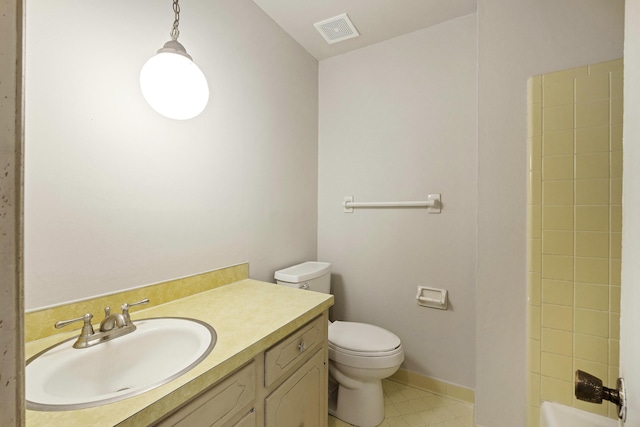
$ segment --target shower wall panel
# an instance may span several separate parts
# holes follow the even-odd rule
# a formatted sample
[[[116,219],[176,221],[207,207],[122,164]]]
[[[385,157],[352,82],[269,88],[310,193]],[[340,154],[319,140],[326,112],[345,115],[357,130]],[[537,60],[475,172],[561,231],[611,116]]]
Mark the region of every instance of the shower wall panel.
[[[529,258],[528,303],[528,426],[538,426],[540,401],[551,400],[615,418],[615,407],[609,403],[598,405],[577,401],[573,394],[574,371],[580,369],[600,377],[607,386],[615,388],[619,363],[619,337],[622,179],[622,83],[623,63],[623,59],[535,76],[529,80],[529,187],[528,250]]]

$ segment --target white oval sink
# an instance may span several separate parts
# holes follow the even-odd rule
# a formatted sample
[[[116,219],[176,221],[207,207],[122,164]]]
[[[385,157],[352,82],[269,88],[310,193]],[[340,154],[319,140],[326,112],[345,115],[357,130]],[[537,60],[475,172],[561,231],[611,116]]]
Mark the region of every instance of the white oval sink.
[[[209,325],[194,319],[178,318],[153,318],[134,321],[137,328],[134,332],[88,348],[78,349],[72,347],[75,337],[47,349],[27,361],[26,372],[26,407],[32,410],[57,411],[81,409],[114,402],[140,394],[173,380],[196,366],[212,351],[217,339],[216,331]]]

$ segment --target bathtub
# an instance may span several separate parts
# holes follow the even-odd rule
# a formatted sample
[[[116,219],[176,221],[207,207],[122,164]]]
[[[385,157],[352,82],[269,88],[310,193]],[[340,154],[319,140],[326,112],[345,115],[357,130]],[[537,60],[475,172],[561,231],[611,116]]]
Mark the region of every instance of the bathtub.
[[[544,401],[541,405],[540,410],[540,427],[618,427],[618,421],[599,415],[553,402]]]

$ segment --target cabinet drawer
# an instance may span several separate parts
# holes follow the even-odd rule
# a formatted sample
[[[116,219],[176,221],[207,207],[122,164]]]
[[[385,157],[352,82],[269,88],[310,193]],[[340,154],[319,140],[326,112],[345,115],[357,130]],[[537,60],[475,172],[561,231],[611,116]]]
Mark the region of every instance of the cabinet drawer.
[[[256,393],[256,363],[253,361],[247,365],[195,398],[168,417],[156,424],[156,426],[178,426],[185,427],[208,426],[221,426],[226,425],[241,412],[254,401]],[[248,425],[241,421],[239,425]]]
[[[268,387],[278,380],[281,376],[285,375],[300,362],[306,359],[313,351],[317,347],[321,345],[324,339],[324,331],[327,326],[323,316],[320,316],[286,338],[265,352],[265,386]]]

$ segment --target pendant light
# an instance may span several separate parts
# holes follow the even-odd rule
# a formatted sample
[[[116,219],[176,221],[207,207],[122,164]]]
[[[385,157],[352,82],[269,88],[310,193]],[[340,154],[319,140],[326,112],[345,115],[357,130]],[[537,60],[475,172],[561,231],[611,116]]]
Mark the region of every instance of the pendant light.
[[[151,58],[143,66],[140,73],[140,82],[142,94],[149,105],[160,114],[171,119],[184,120],[195,117],[203,111],[207,104],[209,96],[209,91],[207,81],[203,73],[193,61],[182,44],[177,41],[179,34],[179,20],[180,8],[178,0],[173,0],[173,8],[175,17],[172,29],[170,33],[171,39]]]

